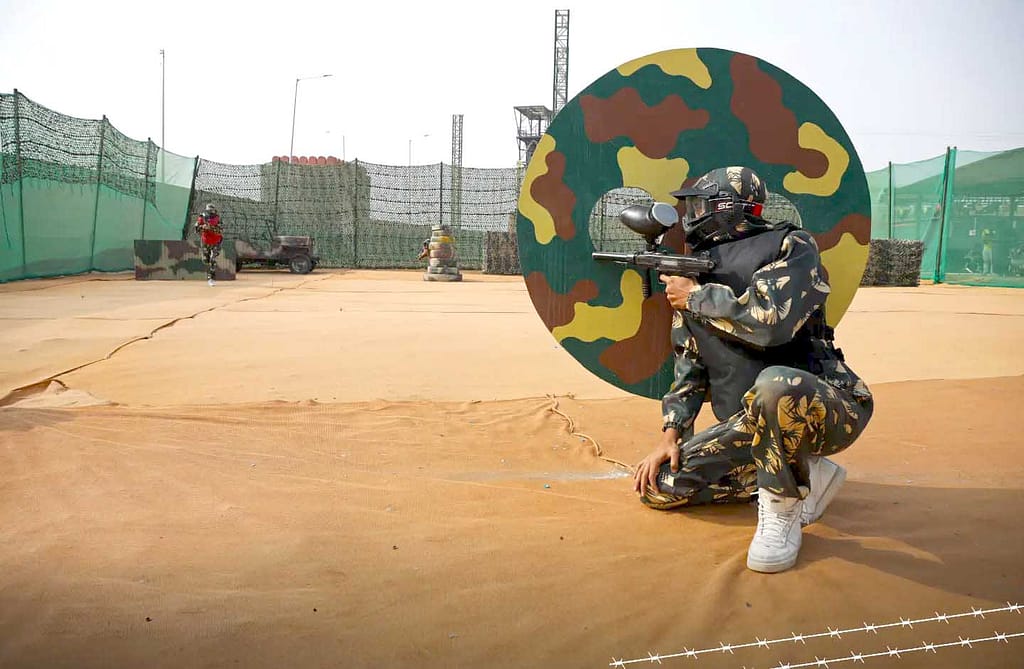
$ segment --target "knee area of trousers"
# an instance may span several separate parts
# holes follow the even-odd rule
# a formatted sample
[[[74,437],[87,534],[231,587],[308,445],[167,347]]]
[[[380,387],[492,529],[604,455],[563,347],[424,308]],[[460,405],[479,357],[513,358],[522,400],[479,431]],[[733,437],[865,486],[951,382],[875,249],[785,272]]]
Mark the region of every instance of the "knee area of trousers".
[[[790,394],[801,384],[799,380],[801,375],[798,371],[788,367],[780,366],[770,366],[761,371],[751,389],[752,401],[765,405],[774,406],[784,397]]]

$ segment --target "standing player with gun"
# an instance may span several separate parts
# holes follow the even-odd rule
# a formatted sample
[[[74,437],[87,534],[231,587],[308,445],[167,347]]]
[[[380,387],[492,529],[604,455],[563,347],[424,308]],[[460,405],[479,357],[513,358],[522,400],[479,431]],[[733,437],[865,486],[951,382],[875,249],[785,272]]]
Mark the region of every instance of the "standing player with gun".
[[[663,427],[658,446],[635,467],[634,488],[649,507],[665,509],[715,502],[748,502],[756,496],[759,509],[757,530],[748,550],[747,567],[771,574],[794,566],[801,544],[801,526],[817,521],[845,479],[845,470],[825,457],[848,448],[866,427],[874,409],[870,389],[845,365],[842,352],[833,346],[833,330],[825,322],[824,305],[830,291],[813,236],[791,223],[769,223],[760,217],[768,193],[761,179],[747,167],[730,167],[710,171],[687,188],[671,193],[686,207],[681,222],[688,246],[706,268],[684,266],[684,257],[658,253],[651,235],[647,252],[616,257],[595,254],[595,258],[663,270],[674,265],[675,272],[661,272],[668,302],[675,310],[671,334],[675,355],[674,382],[663,398]],[[692,426],[707,396],[719,423],[695,435]],[[645,216],[662,227],[673,217],[657,204]],[[628,216],[625,223],[642,234],[658,229]]]
[[[208,203],[203,211],[195,222],[195,230],[199,234],[204,262],[207,267],[208,285],[214,287],[215,281],[216,259],[220,252],[223,237],[221,231],[221,220],[216,208],[212,203]]]

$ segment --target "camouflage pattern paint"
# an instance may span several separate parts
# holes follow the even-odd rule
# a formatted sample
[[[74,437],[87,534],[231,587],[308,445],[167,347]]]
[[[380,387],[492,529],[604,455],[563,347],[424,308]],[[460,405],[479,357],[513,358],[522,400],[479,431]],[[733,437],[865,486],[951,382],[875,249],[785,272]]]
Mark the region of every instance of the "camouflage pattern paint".
[[[201,247],[191,241],[171,240],[134,240],[135,280],[207,280],[207,266],[203,259]],[[221,252],[217,258],[215,280],[220,281],[235,279],[235,255],[233,246],[227,242],[221,245]]]
[[[631,269],[590,259],[595,247],[587,230],[592,209],[604,193],[620,187],[642,188],[656,200],[679,207],[670,193],[712,169],[732,165],[749,166],[766,181],[769,191],[783,196],[799,210],[803,225],[816,239],[832,290],[826,306],[828,322],[835,327],[852,301],[867,262],[870,237],[870,199],[865,175],[852,143],[836,117],[815,93],[779,68],[750,55],[720,49],[667,50],[630,61],[605,74],[568,103],[551,122],[527,167],[518,202],[517,235],[522,273],[538,315],[562,346],[591,372],[622,389],[645,397],[660,398],[672,381],[672,354],[669,338],[672,312],[657,281],[653,296],[643,299],[639,274]],[[683,251],[681,233],[666,233],[663,246],[678,253]]]

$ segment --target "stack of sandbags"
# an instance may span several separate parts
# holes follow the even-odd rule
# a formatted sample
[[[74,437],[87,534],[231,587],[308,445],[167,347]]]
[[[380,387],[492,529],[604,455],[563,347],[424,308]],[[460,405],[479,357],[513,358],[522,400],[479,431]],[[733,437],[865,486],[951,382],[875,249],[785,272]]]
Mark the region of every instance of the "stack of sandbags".
[[[429,257],[427,270],[423,277],[427,281],[462,281],[462,276],[459,270],[455,250],[454,239],[449,228],[443,225],[432,228],[431,236],[428,243]]]

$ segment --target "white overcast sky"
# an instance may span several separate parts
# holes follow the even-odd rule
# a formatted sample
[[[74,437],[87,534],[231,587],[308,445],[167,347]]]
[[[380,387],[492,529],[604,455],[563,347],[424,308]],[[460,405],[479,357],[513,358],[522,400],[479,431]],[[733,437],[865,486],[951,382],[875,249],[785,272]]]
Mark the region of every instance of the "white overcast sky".
[[[670,48],[719,47],[754,55],[783,69],[814,90],[834,111],[850,135],[867,170],[940,155],[948,144],[975,151],[1024,147],[1024,0],[732,0],[716,2],[638,0],[551,2],[537,0],[401,2],[385,0],[280,1],[0,0],[0,93],[19,92],[55,111],[82,118],[106,117],[127,136],[161,143],[161,117],[168,151],[233,164],[261,163],[288,152],[296,78],[329,73],[334,77],[299,84],[295,140],[295,155],[332,155],[387,165],[407,165],[411,141],[413,164],[451,162],[452,114],[464,114],[463,166],[510,167],[518,158],[514,105],[552,105],[554,10],[570,9],[568,84],[570,99],[613,67],[637,57]],[[165,50],[166,89],[162,96],[160,48]]]

